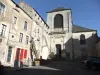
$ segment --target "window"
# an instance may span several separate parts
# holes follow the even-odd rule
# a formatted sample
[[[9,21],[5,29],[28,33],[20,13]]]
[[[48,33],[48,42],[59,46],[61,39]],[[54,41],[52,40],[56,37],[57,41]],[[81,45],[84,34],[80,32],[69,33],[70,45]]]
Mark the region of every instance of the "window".
[[[17,22],[17,17],[14,16],[13,20],[13,24],[16,24]]]
[[[10,45],[8,48],[8,51],[7,62],[10,62],[11,60],[12,48]]]
[[[80,36],[80,44],[86,44],[85,36],[86,35],[82,34]]]
[[[54,28],[63,28],[63,16],[61,14],[57,14],[54,18]]]
[[[40,19],[38,16],[38,21]]]
[[[26,36],[26,44],[28,44],[29,38],[29,36]]]
[[[5,5],[0,2],[0,15],[3,15],[4,14],[5,6]]]
[[[37,16],[37,14],[34,15]]]
[[[24,29],[27,30],[27,22],[25,21],[24,25]]]
[[[2,24],[0,35],[1,36],[5,36],[6,26],[7,25]]]
[[[23,33],[20,33],[19,42],[23,43],[22,42],[23,36]]]

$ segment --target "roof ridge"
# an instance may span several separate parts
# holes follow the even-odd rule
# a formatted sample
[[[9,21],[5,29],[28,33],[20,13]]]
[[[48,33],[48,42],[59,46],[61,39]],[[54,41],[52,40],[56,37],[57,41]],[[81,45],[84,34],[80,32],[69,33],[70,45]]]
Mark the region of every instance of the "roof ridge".
[[[59,11],[70,10],[72,9],[68,9],[64,7],[59,6],[61,7],[58,7],[46,13],[56,12]]]
[[[93,29],[92,29],[81,26],[73,24],[73,28],[72,26],[73,30],[72,28],[73,32],[87,32],[94,31],[98,31]]]

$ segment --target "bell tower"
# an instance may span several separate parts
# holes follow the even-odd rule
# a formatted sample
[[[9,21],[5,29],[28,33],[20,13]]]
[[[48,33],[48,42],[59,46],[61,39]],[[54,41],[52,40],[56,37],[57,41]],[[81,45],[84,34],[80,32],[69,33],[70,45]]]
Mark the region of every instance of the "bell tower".
[[[50,36],[50,49],[52,50],[49,50],[58,56],[66,58],[70,59],[68,58],[72,58],[72,16],[71,11],[72,13],[71,9],[67,9],[62,7],[59,7],[49,12],[47,12],[47,24],[49,25],[50,29],[50,34],[49,32]]]
[[[47,23],[51,29],[51,31],[56,32],[61,32],[62,31],[67,32],[67,33],[72,31],[72,20],[71,15],[72,17],[71,13],[71,9],[67,9],[62,7],[59,7],[49,12],[47,12]]]

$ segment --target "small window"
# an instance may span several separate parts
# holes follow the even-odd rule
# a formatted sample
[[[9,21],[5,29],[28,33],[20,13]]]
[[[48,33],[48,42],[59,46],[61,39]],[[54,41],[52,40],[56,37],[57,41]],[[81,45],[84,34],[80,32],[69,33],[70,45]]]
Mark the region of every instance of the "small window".
[[[37,14],[34,15],[37,16]]]
[[[11,60],[12,48],[10,45],[8,48],[8,51],[7,62],[10,62]]]
[[[38,16],[38,21],[40,19]]]
[[[16,24],[17,22],[17,17],[14,16],[13,20],[13,24]]]
[[[20,33],[19,42],[22,43],[23,37],[23,33]]]
[[[80,44],[86,44],[85,36],[86,35],[82,34],[80,36]]]
[[[0,36],[4,36],[3,37],[5,36],[6,26],[7,25],[2,24],[1,31],[0,32]]]
[[[26,36],[26,44],[28,44],[29,38],[29,36]]]
[[[4,14],[5,6],[4,4],[0,2],[0,15],[3,15]]]
[[[25,21],[24,25],[24,29],[27,30],[27,22]]]
[[[40,25],[38,24],[40,23],[36,22],[37,25]]]

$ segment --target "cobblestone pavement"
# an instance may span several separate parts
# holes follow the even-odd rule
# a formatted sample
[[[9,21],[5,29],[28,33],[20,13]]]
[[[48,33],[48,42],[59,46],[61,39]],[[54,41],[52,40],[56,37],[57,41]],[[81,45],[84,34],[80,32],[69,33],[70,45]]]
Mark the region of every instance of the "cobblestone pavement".
[[[66,61],[60,61],[58,62],[53,62],[50,64],[46,66],[38,66],[30,67],[26,68],[28,67],[18,70],[10,70],[5,72],[6,75],[100,75],[100,71],[87,70],[81,67],[79,63],[80,62]]]

